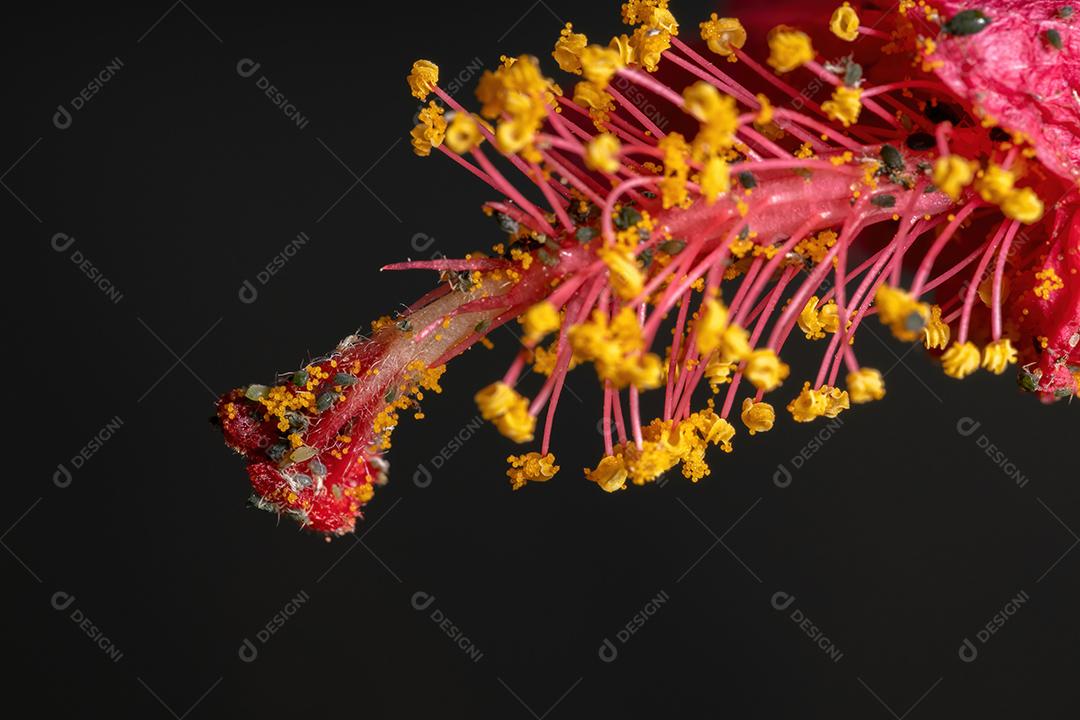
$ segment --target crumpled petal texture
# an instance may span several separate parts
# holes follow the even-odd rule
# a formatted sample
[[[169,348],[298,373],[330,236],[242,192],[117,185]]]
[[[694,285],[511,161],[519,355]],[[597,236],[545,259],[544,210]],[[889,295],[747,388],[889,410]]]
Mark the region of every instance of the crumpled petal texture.
[[[1057,174],[1075,183],[1080,177],[1080,13],[1065,19],[1058,17],[1058,11],[1067,4],[1056,0],[948,0],[937,4],[949,18],[962,10],[981,9],[992,21],[987,28],[971,36],[940,36],[934,59],[944,62],[935,72],[951,88],[1008,130],[1021,132],[1029,137],[1044,165]],[[1057,30],[1062,42],[1062,50],[1055,49],[1046,38],[1047,30]]]

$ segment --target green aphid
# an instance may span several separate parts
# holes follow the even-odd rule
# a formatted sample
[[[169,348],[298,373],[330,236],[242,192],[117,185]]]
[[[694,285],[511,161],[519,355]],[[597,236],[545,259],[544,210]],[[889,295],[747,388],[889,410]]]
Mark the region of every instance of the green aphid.
[[[336,386],[350,386],[358,382],[358,378],[351,373],[339,372],[333,377],[332,384]]]
[[[844,84],[849,87],[856,87],[862,78],[863,74],[863,69],[860,64],[853,62],[849,62],[845,69],[844,80]]]
[[[663,252],[669,255],[676,255],[684,249],[686,245],[685,241],[677,239],[672,239],[664,242],[659,245],[659,249]]]
[[[520,227],[519,223],[504,213],[496,212],[494,217],[501,230],[511,235],[515,234],[519,231]]]
[[[750,189],[757,187],[757,180],[751,171],[743,171],[738,174],[738,179],[743,188]]]
[[[294,412],[286,412],[285,418],[292,430],[301,433],[306,432],[310,424],[309,419],[300,413]]]
[[[1019,386],[1026,391],[1031,392],[1035,392],[1037,389],[1041,374],[1030,372],[1022,368],[1017,375],[1017,381]]]
[[[558,264],[558,258],[543,248],[542,248],[537,251],[537,256],[546,267],[553,267]]]
[[[968,36],[976,34],[984,30],[991,23],[991,19],[978,9],[961,10],[944,24],[942,28],[947,34],[958,36]]]
[[[319,414],[331,408],[338,398],[339,394],[333,391],[328,391],[320,394],[316,401],[316,409]]]
[[[621,230],[637,225],[642,219],[641,213],[630,205],[624,205],[621,209],[615,216],[613,220],[615,226]]]
[[[269,447],[266,452],[267,456],[274,462],[280,462],[285,456],[289,449],[288,445],[281,443],[277,443]]]
[[[270,388],[264,385],[252,384],[247,387],[244,394],[246,398],[253,401],[257,401],[265,397],[269,394]]]
[[[291,380],[292,384],[298,387],[302,387],[306,385],[310,378],[310,373],[306,370],[299,370],[292,374]]]
[[[871,198],[870,203],[875,206],[882,208],[893,208],[896,204],[896,200],[895,196],[888,194],[882,194]]]
[[[597,236],[598,232],[593,227],[579,227],[575,234],[576,238],[580,243],[584,244],[589,242]]]
[[[1048,44],[1057,50],[1062,50],[1064,46],[1062,38],[1059,32],[1055,29],[1048,29],[1045,34],[1046,39]]]
[[[301,445],[293,450],[289,455],[289,459],[291,462],[298,463],[308,460],[318,455],[318,451],[314,448],[306,445]]]
[[[885,167],[889,173],[902,172],[905,168],[905,163],[903,157],[897,148],[889,144],[884,144],[881,149],[880,154]]]

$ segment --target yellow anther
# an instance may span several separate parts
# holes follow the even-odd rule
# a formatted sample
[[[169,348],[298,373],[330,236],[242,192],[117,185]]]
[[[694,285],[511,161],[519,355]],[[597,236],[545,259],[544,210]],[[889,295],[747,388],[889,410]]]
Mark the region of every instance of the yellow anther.
[[[619,50],[604,47],[600,45],[590,45],[584,49],[580,57],[580,61],[583,73],[586,79],[601,88],[606,88],[614,74],[624,66]]]
[[[768,36],[770,55],[766,62],[778,72],[783,73],[789,72],[814,59],[814,53],[809,36],[802,32],[786,26],[780,25],[773,29]]]
[[[612,286],[618,296],[626,301],[632,299],[642,292],[644,285],[644,278],[635,258],[628,252],[614,248],[605,248],[600,250],[598,254],[600,258],[608,267]]]
[[[609,44],[609,48],[617,52],[619,57],[619,61],[622,66],[632,65],[635,61],[635,54],[629,38],[625,33],[612,38]]]
[[[789,366],[781,361],[772,349],[760,349],[751,352],[746,361],[746,365],[743,371],[745,377],[759,390],[770,391],[779,386],[788,376],[790,372]]]
[[[871,368],[862,368],[848,374],[846,380],[847,389],[851,402],[858,404],[862,404],[881,399],[885,396],[886,392],[883,376],[878,370]]]
[[[454,153],[464,154],[481,144],[483,137],[478,123],[470,114],[459,112],[454,114],[445,133],[445,143]]]
[[[520,489],[530,482],[545,482],[551,479],[561,468],[554,464],[556,458],[551,453],[541,456],[537,451],[518,456],[508,456],[507,461],[511,467],[507,471],[507,475],[510,479],[512,488],[516,490]]]
[[[662,196],[662,202],[664,209],[685,205],[689,198],[686,184],[689,172],[689,167],[687,160],[691,149],[681,134],[676,132],[671,132],[658,142],[658,147],[664,154],[664,177],[659,184]]]
[[[630,38],[630,43],[638,63],[649,72],[654,72],[658,69],[658,65],[663,53],[667,51],[671,45],[670,41],[671,33],[646,26],[639,26]]]
[[[724,452],[732,452],[731,441],[735,434],[735,428],[727,421],[719,417],[712,408],[710,400],[710,407],[694,413],[688,417],[687,422],[698,431],[703,442],[714,445],[719,445]]]
[[[841,122],[846,128],[857,122],[861,111],[861,89],[842,85],[835,88],[831,99],[823,103],[821,107],[829,118]]]
[[[950,339],[951,333],[949,325],[943,322],[941,315],[941,307],[934,304],[931,308],[931,315],[924,330],[923,342],[926,349],[933,349],[935,348],[944,350],[948,345]]]
[[[703,358],[710,355],[721,345],[723,332],[727,326],[728,312],[724,305],[719,300],[712,298],[708,298],[703,301],[696,327],[696,340],[698,351]]]
[[[914,341],[922,334],[930,314],[929,304],[917,302],[908,291],[882,284],[875,295],[875,302],[881,322],[888,325],[897,339],[907,342]]]
[[[684,91],[685,110],[701,123],[700,131],[694,141],[693,150],[694,158],[700,161],[712,155],[731,148],[735,140],[735,134],[738,129],[738,114],[736,102],[731,96],[722,94],[712,85],[699,80]]]
[[[827,399],[823,393],[812,389],[809,382],[805,382],[800,394],[787,405],[787,409],[797,422],[809,422],[825,414],[828,407]]]
[[[956,379],[962,379],[976,371],[980,365],[980,353],[977,347],[971,342],[955,343],[947,349],[941,358],[945,374]]]
[[[587,81],[582,81],[575,86],[573,99],[575,103],[589,109],[590,115],[597,127],[603,130],[602,126],[607,121],[609,114],[614,108],[614,98],[604,89]]]
[[[621,144],[615,136],[609,133],[601,133],[587,143],[584,159],[586,166],[592,170],[608,173],[616,173],[620,167],[619,154],[621,150]]]
[[[557,308],[551,302],[543,301],[532,307],[522,315],[521,320],[526,339],[533,343],[537,342],[549,333],[558,329],[561,325],[561,317]]]
[[[536,423],[536,418],[528,413],[527,400],[522,397],[519,402],[515,403],[507,412],[494,419],[493,423],[498,431],[505,437],[517,443],[524,443],[531,442],[534,438]]]
[[[709,383],[713,393],[719,392],[719,386],[731,382],[734,373],[736,369],[735,364],[723,361],[718,358],[714,358],[706,367],[705,373],[705,377]]]
[[[611,381],[615,386],[620,388],[632,385],[641,389],[657,388],[663,381],[663,363],[659,357],[651,353],[643,353],[644,342],[636,315],[630,307],[623,307],[609,325],[606,316],[597,309],[587,322],[570,328],[569,337],[575,356],[584,361],[592,361],[601,380]]]
[[[816,296],[812,296],[807,302],[800,314],[798,320],[798,325],[805,335],[807,339],[820,339],[825,337],[824,328],[825,326],[820,317],[817,306],[820,299]]]
[[[701,191],[706,200],[707,205],[713,205],[720,196],[730,190],[730,173],[727,162],[715,156],[707,160],[700,178]]]
[[[425,157],[430,155],[431,149],[442,144],[447,126],[447,122],[443,116],[443,109],[432,100],[427,107],[421,110],[418,116],[419,124],[415,126],[411,133],[413,149],[418,156]]]
[[[1012,191],[1001,203],[1001,210],[1006,217],[1029,225],[1041,221],[1044,211],[1044,204],[1032,188],[1025,188]]]
[[[839,309],[835,301],[829,300],[819,311],[818,316],[823,328],[826,333],[835,333],[839,331],[840,324]]]
[[[845,2],[835,10],[830,20],[830,29],[834,35],[846,41],[850,42],[856,40],[859,34],[858,30],[860,22],[858,15],[848,2]]]
[[[717,14],[713,13],[710,19],[700,24],[701,36],[713,53],[734,59],[735,51],[743,47],[748,35],[738,18],[719,18]]]
[[[947,155],[937,159],[934,166],[933,177],[934,184],[954,201],[958,200],[964,188],[971,184],[975,176],[975,165],[968,160],[956,155]]]
[[[719,356],[721,360],[731,363],[745,359],[751,354],[752,349],[749,343],[749,332],[738,325],[729,325],[724,331],[719,349]]]
[[[1013,188],[1015,181],[1015,175],[1010,171],[992,163],[975,181],[975,187],[984,201],[999,205],[1013,193]]]
[[[552,55],[561,69],[567,72],[580,75],[582,71],[581,56],[588,43],[588,39],[586,35],[578,33],[574,33],[572,23],[567,23],[562,30],[553,50]]]
[[[477,393],[474,398],[484,420],[492,421],[501,434],[516,442],[528,442],[532,440],[535,429],[535,418],[528,414],[528,401],[508,385],[500,381],[492,384]]]
[[[629,475],[622,454],[604,456],[594,470],[585,469],[585,477],[589,480],[596,483],[606,492],[613,492],[623,489]]]
[[[1017,351],[1011,344],[1010,339],[1003,338],[987,345],[984,349],[982,359],[982,368],[999,375],[1005,372],[1009,365],[1017,363]]]
[[[437,65],[427,60],[420,59],[413,63],[412,69],[407,79],[412,95],[423,102],[439,80],[439,69]]]
[[[841,412],[850,408],[849,396],[847,392],[842,390],[824,385],[817,391],[824,396],[826,404],[824,415],[829,418],[835,418]]]
[[[757,93],[756,98],[760,106],[757,117],[755,119],[755,125],[760,126],[768,125],[773,122],[775,112],[773,107],[767,96],[761,93]]]
[[[775,421],[775,410],[771,404],[764,402],[757,402],[748,397],[744,399],[740,416],[742,421],[749,431],[750,435],[771,430]]]

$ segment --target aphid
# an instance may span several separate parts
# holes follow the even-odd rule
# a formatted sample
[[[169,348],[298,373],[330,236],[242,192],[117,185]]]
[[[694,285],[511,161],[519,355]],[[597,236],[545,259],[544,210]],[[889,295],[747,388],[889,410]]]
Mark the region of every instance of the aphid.
[[[267,396],[270,390],[269,386],[263,385],[253,384],[248,386],[243,395],[249,400],[258,400]]]
[[[889,144],[883,144],[880,154],[886,168],[891,173],[900,172],[904,170],[905,166],[904,160],[900,152],[893,146]]]
[[[670,255],[676,255],[684,249],[686,245],[685,241],[677,239],[672,239],[664,242],[659,245],[660,250]]]
[[[327,391],[322,393],[317,397],[316,404],[317,412],[322,413],[330,409],[340,396],[339,393],[332,391]]]
[[[289,455],[289,460],[293,463],[300,463],[310,459],[318,455],[318,451],[313,447],[305,445],[301,445],[293,450]]]
[[[990,25],[991,19],[984,14],[982,10],[976,9],[959,11],[942,26],[943,31],[951,35],[960,36],[970,36],[983,31]]]

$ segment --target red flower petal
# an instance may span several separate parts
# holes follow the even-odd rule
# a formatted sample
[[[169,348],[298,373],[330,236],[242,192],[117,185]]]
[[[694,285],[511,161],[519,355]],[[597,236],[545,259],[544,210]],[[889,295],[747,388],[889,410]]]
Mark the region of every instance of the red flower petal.
[[[1064,5],[1056,0],[959,0],[940,3],[947,18],[962,10],[980,9],[992,20],[982,31],[970,36],[941,35],[934,59],[944,62],[935,72],[949,86],[1008,130],[1022,132],[1030,138],[1039,158],[1048,169],[1074,182],[1080,177],[1080,20],[1059,18],[1057,12]],[[1063,47],[1057,50],[1046,38],[1049,30],[1057,31]]]

